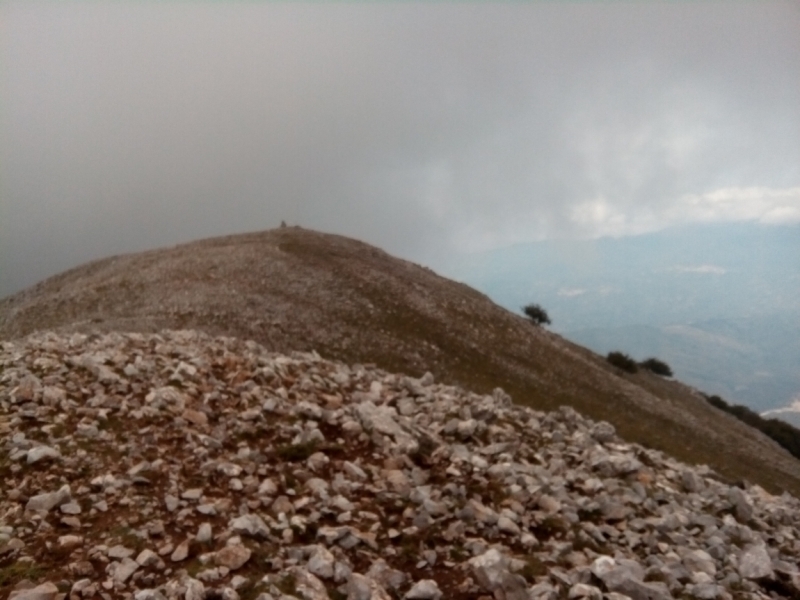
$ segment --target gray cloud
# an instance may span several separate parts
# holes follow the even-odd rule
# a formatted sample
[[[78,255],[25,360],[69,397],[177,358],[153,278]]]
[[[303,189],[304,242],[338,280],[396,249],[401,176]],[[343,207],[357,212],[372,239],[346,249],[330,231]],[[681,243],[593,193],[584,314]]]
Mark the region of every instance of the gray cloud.
[[[796,3],[489,4],[150,4],[17,2],[0,7],[0,78],[0,296],[87,259],[209,236],[276,226],[281,220],[358,237],[406,257],[431,263],[437,254],[544,238],[636,233],[687,220],[800,220],[800,10]]]

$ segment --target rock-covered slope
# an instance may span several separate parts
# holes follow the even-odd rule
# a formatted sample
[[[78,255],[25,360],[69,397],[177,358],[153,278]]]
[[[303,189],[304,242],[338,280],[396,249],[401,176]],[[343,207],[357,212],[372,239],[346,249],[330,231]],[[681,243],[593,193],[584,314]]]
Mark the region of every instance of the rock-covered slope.
[[[568,407],[547,413],[516,405],[502,389],[484,396],[436,383],[430,373],[418,378],[388,373],[371,366],[329,362],[312,353],[274,354],[255,343],[185,331],[157,334],[60,335],[45,333],[0,345],[0,596],[19,600],[62,598],[249,598],[291,600],[489,599],[504,600],[573,599],[641,600],[800,597],[800,501],[789,495],[773,496],[758,486],[730,487],[708,467],[687,467],[657,451],[622,441],[607,422],[592,422]]]
[[[788,490],[800,495],[800,463],[765,436],[707,404],[699,394],[677,382],[665,381],[647,373],[628,375],[616,371],[600,357],[566,341],[497,306],[479,292],[355,240],[296,228],[284,228],[265,232],[210,239],[161,250],[109,258],[72,269],[0,302],[0,340],[11,340],[39,330],[156,332],[162,329],[198,329],[207,333],[255,340],[274,352],[317,351],[324,357],[353,363],[373,363],[386,370],[420,376],[430,370],[437,380],[486,394],[501,386],[518,402],[543,411],[567,404],[591,418],[610,421],[623,437],[692,463],[707,463],[731,481],[746,479],[774,492]]]

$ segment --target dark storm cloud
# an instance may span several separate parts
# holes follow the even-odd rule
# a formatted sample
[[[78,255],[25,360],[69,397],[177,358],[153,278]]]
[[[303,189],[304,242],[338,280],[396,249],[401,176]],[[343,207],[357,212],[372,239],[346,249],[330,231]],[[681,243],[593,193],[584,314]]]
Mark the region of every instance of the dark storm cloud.
[[[486,247],[537,238],[636,233],[683,220],[750,219],[778,222],[800,218],[800,11],[794,3],[433,5],[176,4],[26,3],[2,5],[2,85],[0,154],[0,296],[82,260],[202,237],[277,226],[281,220],[362,238],[404,256],[426,261],[436,252]]]

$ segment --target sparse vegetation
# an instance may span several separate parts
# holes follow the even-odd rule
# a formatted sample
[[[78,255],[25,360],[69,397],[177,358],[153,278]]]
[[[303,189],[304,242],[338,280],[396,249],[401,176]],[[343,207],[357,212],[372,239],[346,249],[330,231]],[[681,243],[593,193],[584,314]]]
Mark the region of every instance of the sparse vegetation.
[[[7,566],[0,568],[0,589],[4,589],[12,586],[26,579],[34,582],[40,579],[46,572],[44,568],[32,562],[18,561]]]
[[[462,562],[470,557],[469,555],[462,545],[457,543],[450,547],[450,559],[458,562]]]
[[[345,600],[349,597],[346,594],[340,591],[336,588],[328,590],[328,594],[331,600]]]
[[[611,351],[606,358],[607,362],[620,369],[630,373],[636,373],[638,370],[638,366],[635,360],[628,355],[618,351]]]
[[[650,371],[658,375],[666,377],[672,377],[673,373],[668,364],[656,358],[649,358],[641,362],[637,365],[642,368]]]
[[[540,559],[533,555],[527,556],[529,557],[524,558],[525,564],[519,572],[518,572],[527,582],[532,583],[549,572],[548,566]]]
[[[522,309],[525,315],[537,326],[545,325],[549,325],[551,321],[545,309],[538,304],[528,304]]]
[[[726,402],[720,397],[716,395],[710,396],[704,395],[707,401],[712,405],[719,409],[728,411],[730,409],[730,405]]]
[[[286,573],[278,582],[276,586],[279,590],[285,594],[289,595],[293,595],[297,593],[297,581],[293,573]]]
[[[280,460],[288,462],[299,462],[305,460],[317,451],[317,442],[312,441],[312,442],[280,446],[275,450],[276,455]]]
[[[790,424],[778,419],[766,419],[745,406],[728,404],[725,400],[716,395],[704,395],[707,401],[715,407],[725,411],[747,424],[757,429],[775,441],[795,457],[800,458],[800,430]]]

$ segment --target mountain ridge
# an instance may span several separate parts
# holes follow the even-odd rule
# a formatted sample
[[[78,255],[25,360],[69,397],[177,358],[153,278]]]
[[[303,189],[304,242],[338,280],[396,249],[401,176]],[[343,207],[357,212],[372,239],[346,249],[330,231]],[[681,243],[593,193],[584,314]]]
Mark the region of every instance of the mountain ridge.
[[[429,370],[441,381],[485,393],[502,386],[517,402],[545,411],[566,404],[594,419],[610,421],[623,438],[657,449],[690,463],[707,463],[730,480],[747,479],[775,491],[800,492],[800,463],[766,437],[712,407],[689,387],[648,374],[622,375],[600,357],[497,306],[479,292],[356,240],[297,228],[284,228],[269,231],[213,238],[164,249],[107,258],[74,268],[0,301],[0,339],[15,339],[38,330],[155,332],[164,329],[197,329],[207,333],[253,339],[273,351],[318,351],[322,356],[351,363],[373,363],[383,369],[418,376]]]

